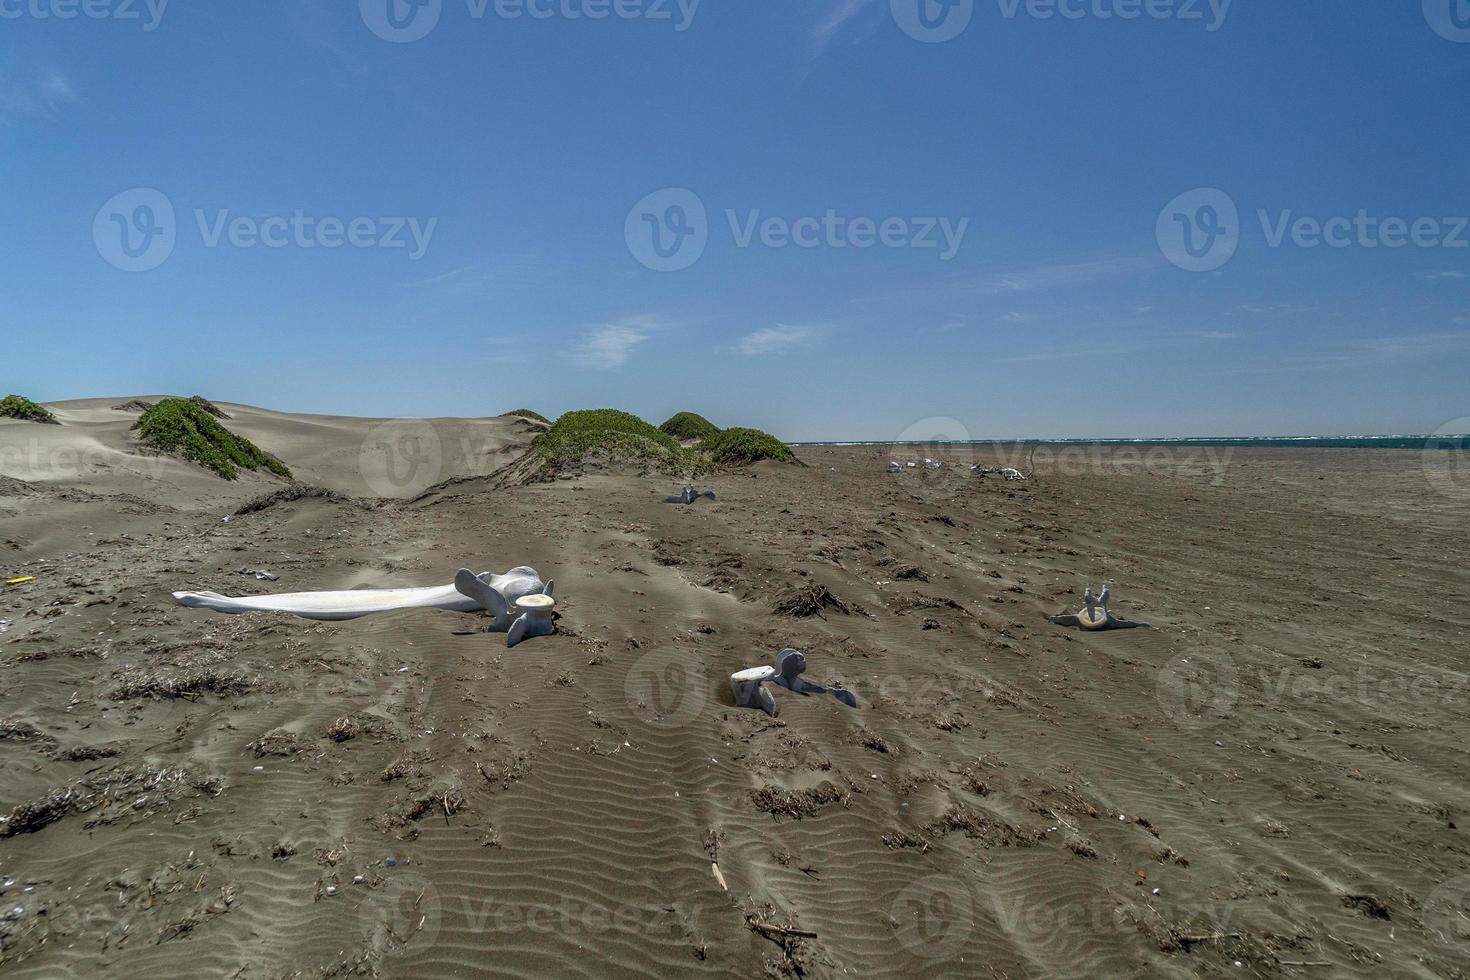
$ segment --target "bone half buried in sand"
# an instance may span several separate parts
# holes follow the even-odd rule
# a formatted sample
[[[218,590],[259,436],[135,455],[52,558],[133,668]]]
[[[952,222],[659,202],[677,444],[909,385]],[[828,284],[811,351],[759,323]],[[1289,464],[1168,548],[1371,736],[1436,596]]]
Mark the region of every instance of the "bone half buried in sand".
[[[454,584],[427,588],[309,592],[239,597],[229,597],[211,592],[176,592],[173,599],[181,605],[234,615],[251,612],[282,612],[302,618],[325,621],[347,621],[371,615],[410,609],[435,609],[457,612],[488,611],[509,630],[509,608],[521,596],[542,592],[546,587],[535,570],[522,566],[500,576],[486,573],[483,577],[462,569]],[[468,592],[459,588],[472,582]]]

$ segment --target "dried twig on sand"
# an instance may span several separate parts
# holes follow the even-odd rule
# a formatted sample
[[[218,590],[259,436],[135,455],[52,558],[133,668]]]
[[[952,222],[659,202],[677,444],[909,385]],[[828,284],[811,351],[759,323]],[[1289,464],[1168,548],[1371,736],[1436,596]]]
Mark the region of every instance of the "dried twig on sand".
[[[716,882],[724,892],[729,892],[728,886],[718,864],[718,857],[721,841],[724,835],[714,828],[710,828],[706,833],[703,840],[703,847],[710,859],[712,874]]]
[[[249,692],[259,686],[261,678],[240,672],[206,669],[204,670],[178,673],[159,671],[134,670],[118,672],[119,685],[109,692],[109,698],[118,701],[145,698],[194,699],[208,692],[223,696]]]
[[[38,831],[72,813],[83,813],[103,808],[110,819],[123,814],[133,816],[148,813],[178,799],[191,790],[213,796],[224,789],[223,780],[181,768],[157,769],[143,767],[119,766],[90,775],[38,798],[17,804],[0,825],[0,838]],[[112,802],[125,799],[131,801],[129,806],[111,808]],[[98,819],[92,824],[109,821]]]
[[[792,790],[777,786],[769,785],[751,792],[751,798],[757,808],[778,817],[785,816],[798,820],[817,814],[823,806],[833,803],[847,805],[848,797],[829,781],[825,781],[817,786],[802,790]]]
[[[817,933],[798,929],[794,917],[784,916],[782,922],[771,921],[778,915],[776,908],[768,903],[743,909],[745,923],[750,930],[775,943],[780,947],[784,962],[773,963],[779,975],[796,976],[805,976],[810,973],[818,958],[817,951],[809,941],[817,939]]]
[[[851,615],[851,608],[821,583],[813,583],[795,591],[779,601],[772,608],[772,613],[797,618],[806,618],[822,615],[824,609],[833,609],[845,615]]]

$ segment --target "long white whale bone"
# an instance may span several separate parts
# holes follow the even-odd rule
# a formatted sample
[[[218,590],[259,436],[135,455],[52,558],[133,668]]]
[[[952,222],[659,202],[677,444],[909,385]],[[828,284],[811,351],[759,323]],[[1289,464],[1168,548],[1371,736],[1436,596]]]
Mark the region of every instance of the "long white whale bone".
[[[174,600],[185,607],[202,608],[231,615],[253,612],[282,612],[308,619],[327,621],[345,621],[380,613],[421,608],[460,612],[473,612],[489,608],[478,598],[469,596],[452,584],[438,587],[293,593],[255,596],[229,597],[217,593],[188,591],[173,593]],[[486,578],[493,581],[503,578],[486,573]],[[512,573],[526,570],[513,568]]]
[[[303,618],[328,621],[350,620],[373,614],[407,609],[426,608],[466,612],[482,608],[450,585],[442,587],[295,593],[257,596],[229,597],[212,592],[177,592],[172,595],[180,605],[211,610],[232,615],[253,612],[283,612]]]

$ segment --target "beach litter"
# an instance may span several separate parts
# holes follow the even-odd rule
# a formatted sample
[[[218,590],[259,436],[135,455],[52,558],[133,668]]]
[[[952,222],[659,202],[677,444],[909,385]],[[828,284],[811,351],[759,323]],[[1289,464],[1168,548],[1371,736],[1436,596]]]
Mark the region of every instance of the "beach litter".
[[[691,505],[703,498],[707,498],[712,501],[716,500],[716,494],[711,491],[701,492],[692,486],[686,486],[679,495],[667,497],[663,501],[667,504]]]
[[[1025,481],[1029,478],[1018,470],[1012,467],[985,466],[977,464],[971,467],[971,473],[982,478],[994,474],[1002,475],[1006,481]]]
[[[246,567],[240,567],[235,574],[244,575],[253,575],[257,580],[268,581],[275,581],[279,579],[279,576],[265,569],[257,569]]]
[[[807,669],[807,660],[801,652],[788,648],[778,654],[773,665],[743,670],[731,675],[731,686],[737,706],[761,709],[774,718],[780,713],[773,696],[763,685],[768,681],[800,695],[829,694],[842,703],[855,709],[858,705],[855,695],[847,690],[825,687],[808,681],[801,676]]]
[[[35,577],[33,576],[25,576],[7,580],[3,583],[7,586],[14,586],[34,581]]]

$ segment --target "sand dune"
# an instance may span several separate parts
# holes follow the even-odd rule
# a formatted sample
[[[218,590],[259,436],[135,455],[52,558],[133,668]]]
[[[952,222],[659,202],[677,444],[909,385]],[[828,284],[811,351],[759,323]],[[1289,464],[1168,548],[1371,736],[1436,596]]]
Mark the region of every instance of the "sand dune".
[[[509,489],[488,476],[535,428],[501,419],[430,422],[450,484],[421,496],[402,451],[396,478],[361,447],[428,430],[225,406],[231,425],[309,479],[358,498],[402,478],[404,492],[371,504],[306,498],[221,522],[240,500],[280,483],[250,474],[231,485],[172,461],[139,477],[111,400],[57,405],[61,437],[111,452],[87,474],[5,468],[5,536],[0,571],[37,577],[3,594],[0,796],[8,807],[72,787],[77,793],[47,825],[0,839],[4,907],[23,911],[0,922],[0,961],[9,975],[391,976],[874,975],[1035,977],[1152,976],[1450,976],[1463,968],[1470,867],[1456,825],[1467,808],[1463,664],[1464,505],[1403,476],[1415,454],[1389,451],[1240,450],[1222,471],[1180,458],[1171,469],[1043,470],[1023,485],[961,473],[885,475],[886,449],[803,449],[808,468],[766,465],[709,478],[717,502],[666,506],[673,482],[612,473]],[[560,632],[507,651],[472,615],[419,611],[330,625],[264,614],[230,618],[173,606],[168,593],[187,588],[232,593],[438,584],[462,564],[491,568],[523,563],[557,579]],[[732,707],[727,676],[791,646],[807,652],[813,678],[855,691],[860,708],[777,689],[781,718]],[[1046,622],[1102,581],[1112,582],[1115,611],[1156,628],[1092,635]],[[850,607],[799,620],[771,613],[782,596],[818,582]],[[199,685],[184,698],[138,694],[160,678]],[[282,580],[265,584],[233,573],[241,565],[270,567]],[[0,425],[0,445],[54,436]],[[170,774],[139,790],[134,771]]]
[[[62,425],[40,425],[0,418],[0,476],[30,485],[0,484],[0,514],[6,518],[6,538],[32,546],[41,554],[68,550],[100,535],[126,532],[128,521],[113,519],[116,503],[150,514],[209,509],[224,517],[242,502],[282,486],[282,480],[265,473],[244,471],[231,483],[190,462],[143,451],[131,431],[139,413],[114,408],[129,401],[157,402],[157,396],[66,401],[48,405]],[[352,496],[389,499],[410,498],[443,481],[485,475],[517,457],[540,428],[534,422],[513,418],[394,420],[291,414],[224,402],[218,405],[231,416],[221,423],[285,461],[299,480]]]

